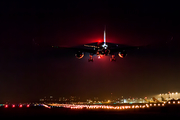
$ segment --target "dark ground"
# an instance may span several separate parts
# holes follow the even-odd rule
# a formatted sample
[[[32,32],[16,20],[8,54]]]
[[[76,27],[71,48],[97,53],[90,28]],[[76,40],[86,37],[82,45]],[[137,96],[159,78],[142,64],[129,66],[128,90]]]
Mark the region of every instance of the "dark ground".
[[[88,110],[84,109],[80,110],[74,110],[62,108],[57,108],[49,109],[41,107],[37,107],[33,108],[32,107],[30,108],[1,108],[0,111],[0,119],[5,118],[11,119],[16,118],[25,119],[29,118],[42,119],[46,118],[47,119],[91,119],[135,119],[175,119],[178,117],[180,117],[180,112],[179,108],[173,107],[153,108],[145,109],[125,110]]]

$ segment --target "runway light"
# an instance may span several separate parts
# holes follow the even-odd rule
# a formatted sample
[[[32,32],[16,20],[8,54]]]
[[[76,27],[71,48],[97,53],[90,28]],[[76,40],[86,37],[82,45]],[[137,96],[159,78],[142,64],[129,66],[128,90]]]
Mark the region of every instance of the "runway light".
[[[16,106],[13,104],[12,107],[13,108]]]
[[[135,108],[139,108],[139,106],[137,104]]]
[[[20,104],[19,107],[22,108],[22,104]]]
[[[5,105],[5,108],[8,108],[8,105]]]
[[[27,108],[28,107],[31,105],[27,104]]]

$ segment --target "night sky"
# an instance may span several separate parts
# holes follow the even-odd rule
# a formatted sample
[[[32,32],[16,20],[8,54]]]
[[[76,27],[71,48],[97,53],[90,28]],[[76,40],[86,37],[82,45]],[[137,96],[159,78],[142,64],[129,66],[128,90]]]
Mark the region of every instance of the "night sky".
[[[139,97],[152,96],[160,93],[173,92],[180,92],[180,73],[179,39],[180,25],[180,10],[177,2],[137,2],[125,1],[119,2],[104,0],[92,1],[88,0],[64,1],[59,2],[32,2],[0,2],[0,27],[1,31],[0,36],[0,52],[1,56],[0,63],[0,102],[4,102],[8,100],[21,102],[24,101],[38,100],[46,96],[62,97],[63,96],[68,97],[72,95],[79,97],[83,100],[88,98],[99,97],[99,99],[110,99],[112,92],[114,97],[130,97]],[[142,49],[133,51],[128,51],[127,57],[123,59],[117,58],[117,62],[109,62],[110,56],[107,56],[102,59],[98,59],[94,57],[95,61],[88,63],[88,53],[80,61],[74,57],[75,51],[68,50],[54,49],[47,47],[52,45],[67,46],[75,46],[98,41],[103,39],[103,35],[104,25],[106,25],[107,33],[107,41],[113,43],[133,45],[151,45]],[[33,38],[38,43],[40,47],[34,46]],[[166,41],[171,41],[165,45]]]

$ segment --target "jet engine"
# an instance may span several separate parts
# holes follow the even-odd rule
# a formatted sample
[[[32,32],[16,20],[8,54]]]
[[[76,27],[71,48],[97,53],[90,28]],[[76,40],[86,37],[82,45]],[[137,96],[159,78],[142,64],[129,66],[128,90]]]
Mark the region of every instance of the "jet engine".
[[[84,57],[84,53],[80,51],[79,51],[75,54],[76,58],[80,59]]]
[[[123,58],[127,56],[127,52],[124,50],[118,53],[118,54],[120,58]]]

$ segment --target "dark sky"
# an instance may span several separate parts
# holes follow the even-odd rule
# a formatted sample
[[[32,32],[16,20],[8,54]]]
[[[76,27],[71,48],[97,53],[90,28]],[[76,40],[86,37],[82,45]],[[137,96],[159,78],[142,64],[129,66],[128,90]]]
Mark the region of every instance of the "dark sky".
[[[1,57],[0,62],[0,95],[1,93],[0,101],[26,101],[37,100],[42,97],[52,95],[57,97],[74,95],[79,96],[83,99],[90,98],[97,96],[102,99],[106,98],[110,99],[110,92],[115,97],[125,96],[126,97],[143,97],[171,91],[180,93],[179,82],[180,75],[178,74],[180,70],[178,42],[179,38],[180,19],[179,15],[180,11],[178,3],[172,2],[139,2],[123,1],[119,2],[104,0],[93,1],[87,0],[82,0],[72,1],[71,0],[58,2],[32,2],[1,2],[0,7],[0,24],[1,28],[0,41]],[[87,63],[88,54],[81,60],[76,59],[74,55],[74,51],[54,50],[47,48],[36,48],[32,46],[32,41],[33,37],[41,46],[55,45],[64,46],[73,46],[103,40],[103,34],[104,24],[107,28],[107,41],[115,43],[133,45],[141,45],[164,43],[173,37],[172,43],[169,43],[170,47],[162,48],[160,44],[155,48],[152,47],[137,51],[129,51],[128,56],[123,59],[117,58],[116,62],[109,62],[110,55],[100,60],[94,57],[95,61],[92,63]]]

